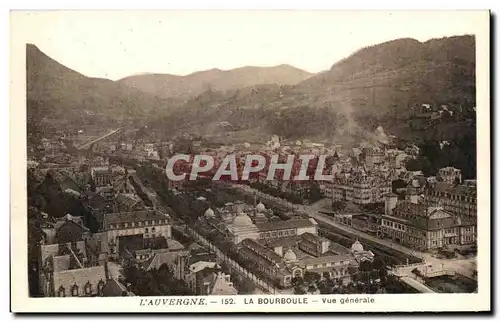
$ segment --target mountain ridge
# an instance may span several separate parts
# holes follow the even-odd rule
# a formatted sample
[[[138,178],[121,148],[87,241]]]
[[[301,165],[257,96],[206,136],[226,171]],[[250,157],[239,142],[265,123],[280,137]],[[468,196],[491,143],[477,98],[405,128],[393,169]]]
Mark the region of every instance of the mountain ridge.
[[[134,118],[143,116],[153,109],[168,104],[165,100],[104,78],[88,77],[76,71],[61,64],[44,53],[36,46],[32,44],[26,44],[27,108],[28,116],[42,121],[48,119],[52,122],[87,123],[115,123],[128,118]]]
[[[412,107],[427,103],[439,106],[445,104],[472,108],[475,104],[475,40],[473,36],[468,35],[433,39],[423,42],[407,38],[399,39],[363,48],[332,65],[329,70],[315,75],[295,85],[279,86],[263,88],[258,86],[245,91],[241,89],[224,93],[207,92],[194,99],[189,100],[178,110],[163,121],[170,122],[174,127],[201,133],[215,127],[210,125],[223,121],[242,123],[239,128],[252,128],[262,133],[301,138],[311,136],[323,138],[334,135],[339,132],[353,133],[373,130],[380,125],[387,127],[397,135],[408,134],[409,130],[405,129]],[[245,122],[238,122],[237,114]]]
[[[284,85],[292,85],[311,77],[313,74],[298,68],[285,64],[269,67],[253,66],[245,66],[227,70],[222,70],[217,68],[201,71],[194,72],[184,76],[178,75],[154,73],[128,76],[117,81],[128,86],[165,98],[182,98],[186,99],[194,96],[199,95],[208,90],[225,91],[254,86],[275,84]]]
[[[475,41],[473,36],[457,36],[429,40],[424,42],[406,38],[398,39],[363,48],[332,65],[330,69],[317,74],[303,74],[303,80],[295,84],[255,84],[255,70],[269,71],[270,67],[243,67],[226,71],[216,69],[196,72],[186,76],[158,74],[160,78],[171,77],[174,83],[183,78],[189,90],[167,88],[169,92],[177,91],[179,99],[165,99],[165,93],[158,95],[155,83],[149,91],[140,90],[121,81],[87,77],[60,64],[46,55],[33,45],[27,45],[27,63],[28,115],[34,110],[42,111],[41,118],[67,119],[75,123],[100,121],[105,118],[104,123],[119,123],[126,119],[150,121],[160,127],[168,127],[171,133],[177,130],[200,132],[218,128],[213,124],[223,121],[238,123],[238,128],[278,134],[285,137],[330,136],[339,131],[332,128],[337,126],[371,128],[381,123],[390,127],[407,117],[411,106],[425,103],[475,106]],[[235,77],[250,70],[252,75],[250,85],[234,82]],[[229,73],[234,76],[225,79],[221,87],[214,86],[211,81]],[[299,69],[283,64],[273,67],[286,71]],[[148,79],[155,78],[154,74],[146,75]],[[189,83],[194,76],[195,82]]]

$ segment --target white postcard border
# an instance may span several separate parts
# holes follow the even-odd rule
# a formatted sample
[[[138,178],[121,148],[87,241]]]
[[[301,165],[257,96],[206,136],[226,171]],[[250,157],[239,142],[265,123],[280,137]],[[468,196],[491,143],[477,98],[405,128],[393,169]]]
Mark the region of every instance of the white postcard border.
[[[490,226],[491,222],[490,187],[490,70],[489,61],[490,19],[488,11],[470,11],[471,19],[475,19],[476,32],[477,132],[478,152],[477,150],[478,210],[478,254],[477,260],[478,274],[478,294],[391,294],[369,295],[311,295],[307,296],[291,295],[261,295],[226,297],[215,296],[205,297],[136,297],[92,298],[29,298],[28,293],[27,262],[27,248],[26,139],[26,101],[25,40],[28,33],[36,31],[30,23],[29,12],[11,12],[10,51],[10,150],[11,202],[10,206],[11,230],[11,311],[16,312],[112,312],[120,313],[131,312],[157,313],[164,312],[309,312],[380,312],[395,311],[399,312],[440,311],[485,311],[491,309],[490,279],[491,267],[491,245]],[[208,302],[218,302],[205,305],[141,305],[141,301],[170,299],[203,298]],[[307,298],[307,304],[277,304],[270,305],[256,304],[259,298],[285,298]],[[375,303],[325,304],[321,303],[322,299],[335,299],[339,302],[348,298],[364,298],[373,299]],[[223,303],[224,298],[234,299],[235,304],[229,305]],[[244,303],[250,299],[254,300],[254,304]]]

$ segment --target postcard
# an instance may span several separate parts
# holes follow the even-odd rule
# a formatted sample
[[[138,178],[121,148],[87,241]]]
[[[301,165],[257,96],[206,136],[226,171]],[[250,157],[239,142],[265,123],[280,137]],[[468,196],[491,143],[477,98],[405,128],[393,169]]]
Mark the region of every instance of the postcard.
[[[491,310],[489,27],[489,11],[112,11],[61,11],[11,11],[10,74],[11,152],[11,312],[173,312],[196,313],[229,312],[482,312]]]

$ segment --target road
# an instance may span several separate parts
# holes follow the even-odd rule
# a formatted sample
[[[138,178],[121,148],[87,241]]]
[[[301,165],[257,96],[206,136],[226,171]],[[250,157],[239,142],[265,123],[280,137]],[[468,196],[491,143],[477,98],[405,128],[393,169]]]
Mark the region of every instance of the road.
[[[79,150],[83,150],[88,148],[94,144],[107,138],[113,135],[119,131],[120,131],[120,129],[116,129],[114,130],[113,130],[104,135],[93,140],[84,144],[77,148]]]

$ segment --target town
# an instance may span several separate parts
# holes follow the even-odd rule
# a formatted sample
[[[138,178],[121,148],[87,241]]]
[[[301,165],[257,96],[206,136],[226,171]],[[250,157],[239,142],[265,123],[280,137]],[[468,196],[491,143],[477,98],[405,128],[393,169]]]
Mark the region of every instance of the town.
[[[60,130],[45,134],[37,146],[28,149],[28,243],[30,295],[43,297],[275,294],[365,294],[388,293],[471,293],[477,291],[477,184],[475,178],[464,177],[463,170],[449,165],[430,175],[414,167],[420,155],[420,146],[410,142],[402,143],[379,127],[372,138],[351,146],[306,140],[286,140],[274,135],[267,142],[239,143],[215,146],[205,138],[184,133],[169,141],[145,141],[137,129],[113,128],[88,133],[84,130]],[[170,180],[165,166],[172,157],[181,154],[210,156],[218,168],[228,155],[236,156],[238,173],[244,173],[246,155],[260,155],[267,163],[245,177],[214,180],[200,175],[195,181],[188,174],[181,180]],[[272,169],[276,176],[268,179],[270,159],[285,163],[291,155],[297,160],[299,155],[311,156],[309,164],[293,163],[290,174],[308,174],[308,180],[291,180],[284,169]],[[172,168],[179,173],[192,173],[192,164],[176,162]],[[319,162],[327,180],[313,180]],[[208,167],[196,170],[198,174],[208,171]]]

